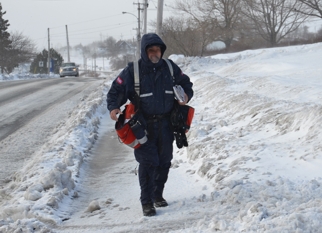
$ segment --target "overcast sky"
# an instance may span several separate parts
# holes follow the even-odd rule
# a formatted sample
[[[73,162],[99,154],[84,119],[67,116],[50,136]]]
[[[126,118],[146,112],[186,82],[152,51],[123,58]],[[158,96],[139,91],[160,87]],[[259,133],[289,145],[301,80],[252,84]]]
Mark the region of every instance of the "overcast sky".
[[[10,22],[9,32],[21,32],[26,36],[33,40],[37,45],[38,49],[48,48],[48,28],[50,28],[51,45],[58,46],[66,46],[66,24],[68,27],[69,41],[71,46],[81,43],[85,45],[98,40],[104,39],[110,35],[117,39],[131,39],[136,38],[137,19],[132,15],[128,14],[122,14],[122,10],[138,16],[137,5],[133,4],[139,2],[136,0],[1,0],[3,11],[7,12],[4,17]],[[158,0],[148,0],[149,4],[148,11],[148,22],[156,19],[157,13],[156,9]],[[164,17],[171,14],[170,9],[167,5],[171,5],[176,0],[164,0]]]

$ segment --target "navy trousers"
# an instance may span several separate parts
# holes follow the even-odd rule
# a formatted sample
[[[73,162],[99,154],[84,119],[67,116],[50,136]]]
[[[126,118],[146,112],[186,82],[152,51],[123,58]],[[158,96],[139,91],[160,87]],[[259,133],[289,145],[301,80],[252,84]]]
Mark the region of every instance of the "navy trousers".
[[[141,194],[140,199],[142,204],[150,203],[154,201],[155,197],[162,197],[164,188],[167,181],[172,158],[173,158],[173,144],[174,138],[172,130],[170,128],[170,123],[168,119],[163,119],[162,122],[157,122],[153,123],[153,132],[150,132],[149,139],[146,143],[142,145],[137,149],[134,150],[135,157],[139,164],[139,168],[138,173],[140,186],[141,190]]]

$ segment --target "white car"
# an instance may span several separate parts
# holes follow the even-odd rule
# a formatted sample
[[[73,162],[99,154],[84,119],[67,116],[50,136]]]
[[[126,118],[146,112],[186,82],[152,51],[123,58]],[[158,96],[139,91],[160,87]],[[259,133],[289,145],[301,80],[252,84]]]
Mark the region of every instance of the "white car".
[[[73,76],[78,77],[79,75],[78,65],[77,65],[73,62],[65,62],[67,63],[62,63],[61,67],[60,65],[59,73],[60,77],[69,76]]]

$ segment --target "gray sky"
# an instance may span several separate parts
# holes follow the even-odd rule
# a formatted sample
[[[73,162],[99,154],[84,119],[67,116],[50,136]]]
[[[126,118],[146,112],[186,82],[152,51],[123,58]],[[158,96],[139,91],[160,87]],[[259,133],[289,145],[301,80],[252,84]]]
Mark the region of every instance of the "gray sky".
[[[132,4],[139,2],[136,0],[1,0],[3,11],[7,12],[4,17],[10,22],[9,32],[13,32],[17,31],[30,38],[37,44],[38,50],[42,50],[44,48],[48,48],[48,28],[50,28],[51,45],[56,46],[66,46],[66,30],[65,25],[68,25],[69,42],[71,46],[81,43],[85,45],[97,40],[104,39],[110,35],[117,39],[131,39],[136,38],[137,19],[133,15],[127,14],[122,14],[122,10],[138,16],[137,5]],[[158,0],[148,0],[149,4],[148,11],[148,21],[156,20],[157,12],[156,8]],[[167,5],[173,4],[174,0],[164,0],[164,18],[171,14],[170,9]]]

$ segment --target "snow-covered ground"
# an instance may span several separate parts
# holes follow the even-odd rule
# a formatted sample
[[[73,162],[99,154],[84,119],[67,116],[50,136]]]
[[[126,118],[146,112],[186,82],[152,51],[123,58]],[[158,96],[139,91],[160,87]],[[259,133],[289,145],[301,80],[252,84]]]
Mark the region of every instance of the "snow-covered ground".
[[[318,44],[247,51],[201,58],[171,56],[191,78],[194,84],[195,95],[189,104],[196,109],[192,127],[188,134],[189,147],[174,151],[173,165],[165,192],[165,196],[170,206],[162,209],[157,209],[158,215],[150,218],[142,216],[138,198],[139,190],[137,178],[133,173],[135,165],[131,150],[125,148],[121,151],[124,161],[118,166],[119,170],[110,169],[109,183],[98,181],[97,189],[88,192],[95,192],[107,199],[103,202],[99,199],[87,203],[88,209],[84,209],[83,214],[72,218],[64,213],[73,213],[73,203],[84,198],[76,190],[87,190],[83,185],[95,182],[95,179],[88,181],[84,175],[90,168],[89,164],[100,154],[95,153],[95,149],[104,135],[113,133],[113,124],[108,118],[105,100],[108,89],[115,74],[106,79],[106,83],[88,98],[92,101],[82,102],[74,109],[65,123],[59,126],[52,138],[15,177],[13,181],[0,190],[1,199],[0,216],[0,232],[60,232],[107,232],[155,232],[320,232],[322,228],[322,129],[322,70],[321,66],[322,44]],[[82,222],[94,224],[95,228],[88,226],[76,229],[76,225]],[[74,225],[75,229],[70,228],[63,230],[71,221]],[[113,142],[118,140],[114,137],[108,137]]]

